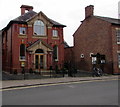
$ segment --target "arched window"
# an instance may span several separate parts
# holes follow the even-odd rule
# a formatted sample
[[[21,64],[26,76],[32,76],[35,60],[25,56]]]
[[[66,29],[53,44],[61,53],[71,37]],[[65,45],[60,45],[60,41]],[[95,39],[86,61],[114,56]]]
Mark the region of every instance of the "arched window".
[[[44,36],[45,34],[45,24],[40,20],[36,20],[34,23],[34,34],[36,35],[40,35]]]
[[[25,48],[26,50],[25,44],[21,44],[20,47],[20,60],[25,60]]]
[[[56,44],[53,48],[53,59],[56,61],[58,61],[58,46]]]

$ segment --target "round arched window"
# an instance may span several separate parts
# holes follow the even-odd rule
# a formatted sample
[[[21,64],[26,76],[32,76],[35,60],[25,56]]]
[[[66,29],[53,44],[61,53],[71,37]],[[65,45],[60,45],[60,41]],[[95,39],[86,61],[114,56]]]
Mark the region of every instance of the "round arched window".
[[[21,44],[20,47],[20,60],[25,60],[25,51],[26,53],[25,48],[26,50],[25,44]]]
[[[41,36],[45,35],[45,23],[44,25],[43,21],[39,20],[36,20],[34,23],[34,34],[37,35],[43,35]]]
[[[53,48],[53,57],[55,61],[58,61],[58,46],[56,44]]]

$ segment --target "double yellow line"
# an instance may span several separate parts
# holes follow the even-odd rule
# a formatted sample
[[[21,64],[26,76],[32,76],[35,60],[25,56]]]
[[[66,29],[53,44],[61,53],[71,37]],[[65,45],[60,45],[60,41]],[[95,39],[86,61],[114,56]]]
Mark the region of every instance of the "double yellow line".
[[[63,82],[57,83],[45,84],[35,85],[31,86],[33,85],[29,86],[24,86],[12,88],[0,89],[0,92],[3,91],[1,92],[5,91],[18,90],[30,88],[34,88],[41,87],[52,86],[63,85],[76,84],[83,83],[96,82],[107,81],[116,80],[120,80],[118,79],[106,79],[104,80],[89,80],[85,81],[87,80],[83,81],[77,81],[69,82],[61,83]]]

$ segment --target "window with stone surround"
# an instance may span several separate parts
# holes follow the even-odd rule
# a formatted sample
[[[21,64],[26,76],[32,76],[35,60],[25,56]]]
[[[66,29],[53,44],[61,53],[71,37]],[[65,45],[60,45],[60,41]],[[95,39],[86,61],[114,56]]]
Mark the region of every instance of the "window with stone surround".
[[[26,27],[20,27],[19,30],[19,34],[21,35],[25,35],[26,33]]]
[[[34,35],[41,36],[45,36],[46,32],[45,34],[45,23],[44,25],[43,21],[39,20],[36,20],[34,23]]]
[[[20,47],[20,60],[25,60],[26,59],[25,56],[25,51],[26,53],[25,49],[26,50],[25,44],[21,44]]]
[[[53,37],[58,37],[58,31],[56,30],[52,30],[52,33]]]
[[[53,48],[53,57],[54,61],[58,61],[58,46],[56,44]]]

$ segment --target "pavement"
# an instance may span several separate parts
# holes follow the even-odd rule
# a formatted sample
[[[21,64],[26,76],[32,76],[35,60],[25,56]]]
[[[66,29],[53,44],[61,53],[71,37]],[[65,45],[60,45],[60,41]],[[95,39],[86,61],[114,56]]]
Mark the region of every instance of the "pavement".
[[[110,75],[112,76],[108,76],[94,77],[69,77],[55,78],[43,79],[39,79],[25,80],[14,80],[0,81],[0,89],[5,89],[9,88],[22,87],[28,86],[41,85],[48,84],[65,83],[71,82],[84,81],[99,80],[115,79],[117,79],[120,77],[117,75],[118,76],[114,75]]]

